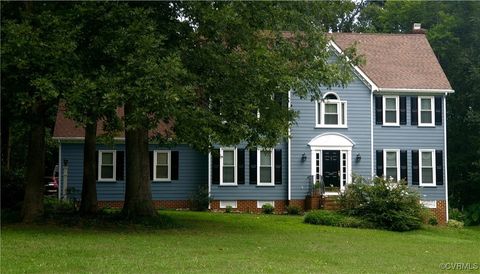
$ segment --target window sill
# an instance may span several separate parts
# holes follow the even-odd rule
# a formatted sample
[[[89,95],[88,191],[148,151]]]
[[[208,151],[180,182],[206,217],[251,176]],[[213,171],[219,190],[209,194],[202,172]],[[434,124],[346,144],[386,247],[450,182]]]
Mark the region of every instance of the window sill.
[[[418,127],[423,128],[434,128],[437,126],[433,125],[420,125],[419,123]]]
[[[100,183],[116,183],[119,181],[115,180],[98,180],[95,182]]]
[[[237,184],[219,184],[219,187],[236,187],[239,185]]]
[[[275,184],[257,184],[257,187],[275,187]]]
[[[398,124],[382,124],[382,127],[400,127],[400,125]]]
[[[346,125],[316,125],[315,128],[348,128],[348,126]]]
[[[437,185],[419,185],[419,187],[424,188],[437,188]]]
[[[173,181],[169,180],[152,180],[151,183],[170,183]]]

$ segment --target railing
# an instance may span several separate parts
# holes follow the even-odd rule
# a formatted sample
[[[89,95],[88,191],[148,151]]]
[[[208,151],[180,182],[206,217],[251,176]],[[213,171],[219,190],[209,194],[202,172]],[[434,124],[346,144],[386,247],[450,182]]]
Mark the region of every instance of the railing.
[[[322,175],[319,175],[319,179],[317,180],[315,180],[315,176],[314,175],[310,175],[309,178],[309,192],[311,197],[323,195],[325,192],[325,186],[324,182],[323,177]]]

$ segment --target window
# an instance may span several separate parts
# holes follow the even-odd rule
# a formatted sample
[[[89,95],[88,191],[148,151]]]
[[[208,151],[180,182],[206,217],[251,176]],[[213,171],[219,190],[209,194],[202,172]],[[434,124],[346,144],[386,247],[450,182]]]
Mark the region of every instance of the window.
[[[264,185],[274,185],[274,170],[273,166],[274,160],[274,150],[262,150],[258,149],[257,152],[258,165],[257,168],[258,168],[257,173],[258,178],[257,179],[257,185],[261,186]]]
[[[268,204],[272,205],[274,208],[275,204],[274,201],[257,201],[257,208],[261,208],[264,206],[262,205]]]
[[[419,153],[419,160],[420,170],[419,168],[420,176],[420,186],[424,185],[428,186],[429,185],[435,185],[436,180],[436,176],[434,166],[435,168],[435,150],[420,150]]]
[[[399,97],[397,96],[384,96],[383,99],[383,107],[384,105],[383,112],[384,110],[383,117],[383,125],[390,126],[398,126],[399,124]]]
[[[433,117],[434,113],[434,102],[433,97],[419,97],[418,100],[419,110],[418,114],[419,126],[434,126],[434,121]]]
[[[115,181],[116,179],[116,151],[114,150],[100,150],[98,156],[99,157],[98,164],[99,164],[98,169],[99,170],[98,175],[98,180],[101,181]]]
[[[399,181],[400,171],[400,155],[399,150],[384,150],[384,154],[383,156],[385,160],[384,170],[383,174],[387,179],[391,178],[396,181]]]
[[[236,148],[221,148],[220,151],[220,163],[221,167],[220,172],[220,185],[237,185],[237,152]]]
[[[340,101],[337,95],[333,93],[327,93],[321,101],[317,102],[317,120],[316,127],[346,127],[346,102]]]
[[[154,152],[154,175],[153,180],[156,181],[170,181],[171,179],[171,167],[170,169],[171,161],[171,152],[169,151],[165,151],[157,150],[155,151]]]
[[[228,208],[226,207],[231,206],[233,208],[237,208],[237,201],[220,201],[220,208],[223,209]]]

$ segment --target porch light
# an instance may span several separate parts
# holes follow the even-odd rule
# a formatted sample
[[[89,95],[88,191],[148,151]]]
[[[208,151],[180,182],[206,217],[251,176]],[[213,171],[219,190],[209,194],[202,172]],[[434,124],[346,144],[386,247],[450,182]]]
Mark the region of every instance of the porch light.
[[[67,165],[68,167],[68,160],[66,159],[63,161],[64,163],[65,168]]]
[[[307,159],[307,157],[305,153],[303,153],[301,158],[301,162],[305,162]]]
[[[361,155],[358,153],[356,156],[356,162],[360,162],[361,160]]]

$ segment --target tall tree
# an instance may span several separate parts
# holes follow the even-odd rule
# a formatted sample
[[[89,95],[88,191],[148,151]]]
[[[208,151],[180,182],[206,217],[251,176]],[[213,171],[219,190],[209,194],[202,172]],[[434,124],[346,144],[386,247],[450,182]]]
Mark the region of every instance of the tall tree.
[[[10,104],[15,106],[29,124],[29,136],[25,178],[26,186],[22,213],[24,222],[30,222],[43,214],[43,181],[45,158],[45,128],[48,115],[56,107],[59,94],[68,85],[70,66],[74,61],[73,52],[76,46],[73,38],[75,34],[74,28],[69,25],[64,13],[64,9],[56,3],[14,3],[11,7],[17,16],[2,18],[2,75],[6,85],[2,88],[12,95]]]

